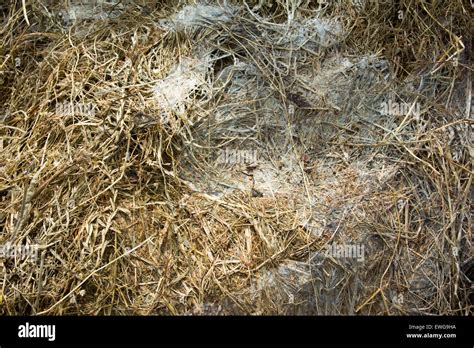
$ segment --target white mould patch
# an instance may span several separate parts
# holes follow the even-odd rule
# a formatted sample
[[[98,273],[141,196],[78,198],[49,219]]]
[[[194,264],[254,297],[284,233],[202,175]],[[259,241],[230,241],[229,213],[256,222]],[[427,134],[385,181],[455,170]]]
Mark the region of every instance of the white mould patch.
[[[235,9],[231,7],[225,7],[199,4],[192,6],[190,5],[185,7],[170,17],[162,20],[159,22],[159,26],[165,29],[178,31],[191,30],[195,30],[202,27],[210,26],[217,23],[222,23],[229,22],[234,17]]]
[[[122,12],[124,7],[119,0],[112,0],[106,1],[102,0],[90,1],[73,1],[66,7],[59,11],[59,15],[66,26],[70,26],[76,22],[86,20],[105,20],[105,19],[118,17]]]
[[[180,113],[184,112],[184,107],[186,102],[193,91],[200,87],[206,86],[206,75],[210,67],[210,62],[208,58],[199,59],[195,58],[185,58],[177,65],[167,77],[161,80],[155,85],[154,92],[159,106],[163,111]]]

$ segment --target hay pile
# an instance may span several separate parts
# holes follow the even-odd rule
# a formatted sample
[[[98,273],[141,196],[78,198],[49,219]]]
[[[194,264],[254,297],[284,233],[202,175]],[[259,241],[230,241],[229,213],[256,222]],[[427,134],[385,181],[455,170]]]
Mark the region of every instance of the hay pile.
[[[287,0],[214,3],[137,1],[82,1],[14,0],[0,4],[0,154],[0,244],[40,244],[39,259],[1,258],[0,314],[472,314],[472,231],[470,222],[473,146],[471,107],[471,6],[468,1],[305,1]],[[333,245],[357,245],[365,249],[363,260],[323,256],[322,251]]]

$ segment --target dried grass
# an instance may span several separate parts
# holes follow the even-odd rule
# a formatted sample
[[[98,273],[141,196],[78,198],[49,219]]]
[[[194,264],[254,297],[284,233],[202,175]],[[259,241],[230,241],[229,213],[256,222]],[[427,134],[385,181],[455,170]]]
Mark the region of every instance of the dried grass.
[[[0,243],[41,244],[39,261],[4,259],[0,279],[0,314],[104,314],[451,314],[472,314],[472,232],[470,220],[472,171],[471,58],[470,4],[466,1],[436,1],[332,2],[287,1],[226,5],[217,22],[201,16],[193,26],[175,22],[193,17],[174,15],[181,8],[171,2],[159,6],[144,0],[115,4],[105,20],[96,17],[66,24],[58,15],[65,3],[27,0],[0,5],[3,23],[0,33]],[[185,59],[209,62],[187,93],[177,94],[179,108],[167,107],[155,94]],[[257,168],[228,168],[215,161],[219,150],[228,147],[259,150]],[[362,263],[336,258],[318,258],[317,253],[332,243],[365,245],[366,257]],[[404,101],[422,104],[421,115],[380,116],[377,107],[390,95]],[[64,102],[95,105],[93,113],[58,114],[57,106]],[[267,191],[259,180],[270,173],[277,184]]]

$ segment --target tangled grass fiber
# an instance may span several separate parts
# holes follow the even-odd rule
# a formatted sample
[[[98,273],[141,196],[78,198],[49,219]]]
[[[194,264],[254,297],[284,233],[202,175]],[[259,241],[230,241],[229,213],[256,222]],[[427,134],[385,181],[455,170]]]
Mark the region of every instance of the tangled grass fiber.
[[[472,84],[471,3],[460,0],[340,1],[293,1],[202,3],[191,1],[97,1],[95,5],[41,0],[0,2],[0,244],[39,245],[38,259],[2,257],[0,265],[0,313],[6,315],[77,315],[290,314],[409,314],[472,315],[472,179],[473,142],[471,107]],[[269,193],[259,186],[258,168],[228,168],[215,161],[219,151],[227,147],[259,150],[259,168],[277,168],[272,174],[281,185]],[[333,244],[365,246],[364,262],[335,257],[319,258],[321,251]],[[389,97],[410,105],[406,113],[380,116],[379,105]],[[167,104],[157,97],[157,88],[177,88],[175,102]],[[226,176],[244,170],[254,183],[240,186]],[[308,220],[319,221],[318,233],[307,225]],[[71,18],[70,8],[84,9]]]

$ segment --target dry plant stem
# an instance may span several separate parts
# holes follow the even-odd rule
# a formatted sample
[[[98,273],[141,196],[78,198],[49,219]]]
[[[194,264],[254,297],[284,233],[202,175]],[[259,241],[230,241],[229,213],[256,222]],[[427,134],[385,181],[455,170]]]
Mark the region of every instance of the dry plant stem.
[[[249,314],[472,315],[472,229],[470,221],[472,201],[472,64],[469,9],[466,1],[319,2],[293,0],[226,2],[226,6],[207,3],[165,1],[101,2],[97,6],[60,1],[19,1],[0,9],[0,244],[40,245],[37,261],[14,258],[0,258],[0,313],[8,315],[116,315]],[[364,246],[364,257],[342,257],[332,250],[338,246]]]

